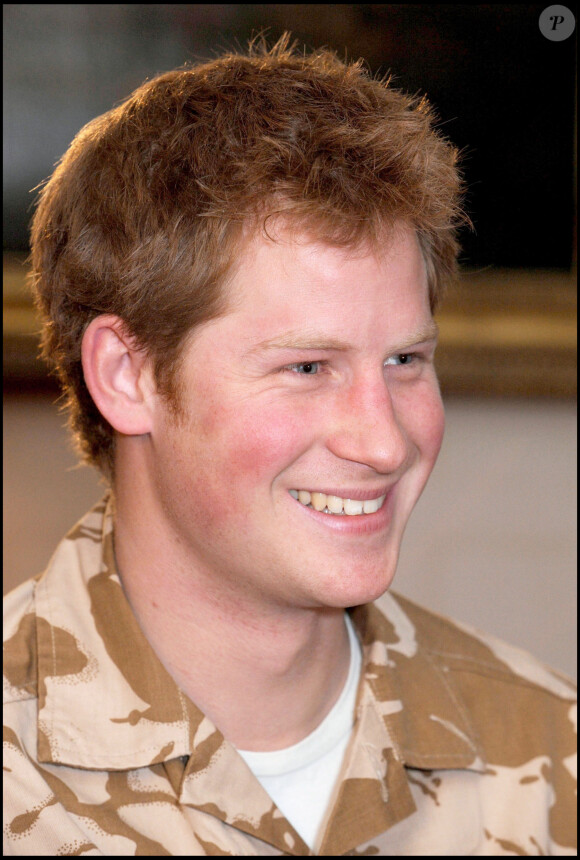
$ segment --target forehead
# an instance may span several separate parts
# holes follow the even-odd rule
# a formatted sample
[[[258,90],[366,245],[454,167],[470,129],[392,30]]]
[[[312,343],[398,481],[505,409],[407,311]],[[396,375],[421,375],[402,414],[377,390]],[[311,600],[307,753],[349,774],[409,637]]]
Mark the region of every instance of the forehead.
[[[273,311],[276,306],[294,307],[298,311],[301,304],[313,309],[318,304],[328,306],[341,302],[345,309],[362,302],[386,305],[404,299],[406,295],[428,295],[427,271],[415,230],[405,225],[400,225],[395,229],[384,233],[376,243],[365,242],[352,247],[336,246],[296,231],[278,230],[274,238],[255,231],[244,245],[226,290],[231,311],[243,309],[244,305],[254,304],[253,312],[260,313],[257,302],[266,310]]]
[[[275,241],[257,233],[251,237],[241,251],[224,290],[226,305],[224,313],[190,332],[187,349],[214,362],[220,357],[229,367],[258,353],[276,357],[283,350],[331,349],[344,348],[358,352],[381,352],[432,338],[436,332],[430,309],[426,268],[415,231],[402,227],[386,236],[379,246],[360,245],[355,248],[337,247],[305,235],[277,234]]]
[[[412,341],[416,333],[432,333],[433,325],[428,296],[427,274],[418,240],[413,230],[402,227],[397,231],[389,233],[378,247],[362,244],[354,248],[339,247],[296,233],[279,233],[274,240],[257,233],[251,237],[241,252],[226,288],[227,309],[224,315],[193,332],[193,342],[211,342],[229,356],[252,353],[256,349],[301,349],[316,348],[333,349],[338,344],[352,344],[357,349],[377,347],[382,350],[389,345]]]

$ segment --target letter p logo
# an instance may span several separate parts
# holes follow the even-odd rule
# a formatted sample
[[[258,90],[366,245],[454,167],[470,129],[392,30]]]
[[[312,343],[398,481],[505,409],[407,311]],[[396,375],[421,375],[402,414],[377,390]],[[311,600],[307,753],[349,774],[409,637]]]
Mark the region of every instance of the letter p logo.
[[[575,26],[575,19],[571,10],[564,6],[560,5],[552,5],[543,10],[539,18],[539,28],[543,36],[552,41],[562,41],[568,38],[574,32]]]

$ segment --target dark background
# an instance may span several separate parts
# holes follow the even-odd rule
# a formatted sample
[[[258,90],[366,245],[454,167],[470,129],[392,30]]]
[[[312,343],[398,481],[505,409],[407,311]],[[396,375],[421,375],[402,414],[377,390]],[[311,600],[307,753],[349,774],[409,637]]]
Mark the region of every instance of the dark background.
[[[467,207],[476,231],[462,233],[463,263],[467,266],[515,267],[568,270],[574,261],[575,97],[576,33],[563,42],[551,42],[542,35],[537,24],[544,5],[456,4],[57,4],[9,4],[4,6],[4,86],[5,90],[4,197],[4,250],[26,250],[33,187],[46,177],[82,125],[123,98],[147,78],[188,61],[212,58],[224,48],[244,46],[252,35],[265,27],[272,42],[287,29],[308,48],[327,46],[350,58],[364,57],[373,72],[391,72],[396,86],[413,93],[426,94],[437,110],[443,130],[461,150],[468,188]]]

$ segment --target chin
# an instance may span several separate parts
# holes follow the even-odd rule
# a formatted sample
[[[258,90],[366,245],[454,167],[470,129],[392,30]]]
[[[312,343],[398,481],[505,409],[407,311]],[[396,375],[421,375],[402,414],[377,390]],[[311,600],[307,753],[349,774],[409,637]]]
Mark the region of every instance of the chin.
[[[383,595],[390,587],[394,579],[396,563],[386,561],[378,570],[355,568],[350,570],[339,579],[335,579],[327,583],[326,593],[323,598],[325,605],[337,608],[347,608],[373,602]]]

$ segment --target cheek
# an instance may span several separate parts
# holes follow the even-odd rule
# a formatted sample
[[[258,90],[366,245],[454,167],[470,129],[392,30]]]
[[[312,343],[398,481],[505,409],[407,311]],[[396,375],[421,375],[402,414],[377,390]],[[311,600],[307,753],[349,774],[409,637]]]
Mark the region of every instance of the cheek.
[[[439,392],[438,391],[433,393],[432,397],[426,401],[424,409],[423,418],[420,428],[420,443],[424,453],[429,460],[434,463],[439,453],[442,443],[445,426],[445,417],[443,405]]]
[[[264,480],[273,479],[293,462],[303,451],[307,443],[304,427],[296,421],[289,420],[282,414],[251,415],[246,421],[244,415],[238,418],[235,431],[224,441],[224,448],[228,449],[227,456],[232,472],[248,486],[263,486]]]
[[[404,416],[403,421],[409,436],[421,455],[422,459],[432,467],[439,453],[443,438],[445,426],[445,418],[443,405],[437,385],[430,385],[425,388],[415,390],[412,395],[405,399],[402,409]]]
[[[248,510],[249,501],[265,492],[269,493],[273,482],[286,469],[308,448],[312,440],[312,433],[307,430],[308,422],[301,420],[283,405],[261,404],[247,401],[237,404],[235,408],[219,407],[208,410],[195,435],[197,448],[203,461],[203,480],[212,497],[214,509],[227,510],[231,513],[236,509]],[[224,483],[229,488],[224,494]]]

